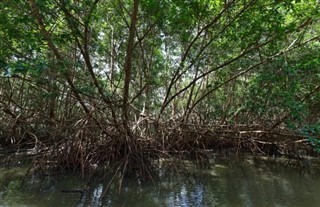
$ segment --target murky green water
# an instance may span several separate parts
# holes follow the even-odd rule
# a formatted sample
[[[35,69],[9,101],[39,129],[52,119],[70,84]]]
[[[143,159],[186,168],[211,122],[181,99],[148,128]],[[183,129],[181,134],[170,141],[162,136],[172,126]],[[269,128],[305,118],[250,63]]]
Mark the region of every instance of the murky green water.
[[[111,186],[106,195],[104,200],[100,201],[100,198],[106,186],[103,182],[98,183],[81,198],[80,193],[62,193],[61,190],[70,189],[81,189],[87,183],[75,176],[69,175],[63,175],[41,178],[34,176],[26,177],[23,186],[21,183],[27,169],[20,164],[15,164],[14,167],[0,167],[0,206],[12,206],[16,207],[21,206],[30,207],[42,206],[46,207],[53,206],[73,206],[77,207],[84,206],[144,206],[148,207],[157,206],[169,207],[180,206],[236,206],[257,207],[272,206],[281,207],[288,206],[292,207],[297,206],[305,207],[320,206],[320,174],[307,172],[290,167],[286,167],[276,164],[259,163],[242,161],[234,159],[221,159],[214,164],[209,170],[201,170],[188,176],[169,176],[153,183],[147,183],[139,184],[133,180],[126,180],[123,185],[122,193],[118,194],[118,189],[116,185]]]

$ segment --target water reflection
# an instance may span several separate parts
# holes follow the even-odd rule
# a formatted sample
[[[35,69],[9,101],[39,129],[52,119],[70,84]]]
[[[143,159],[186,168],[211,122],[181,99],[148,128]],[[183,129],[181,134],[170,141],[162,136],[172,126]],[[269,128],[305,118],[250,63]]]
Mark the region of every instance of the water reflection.
[[[139,184],[133,180],[125,180],[121,194],[119,194],[117,185],[111,185],[102,201],[101,198],[106,187],[106,182],[102,182],[96,183],[92,189],[80,196],[80,193],[60,193],[64,189],[82,189],[88,183],[75,176],[68,175],[40,178],[34,175],[26,179],[22,187],[21,182],[27,169],[22,167],[17,166],[8,168],[0,167],[0,206],[75,206],[79,207],[92,206],[146,206],[150,207],[155,206],[171,207],[182,206],[197,206],[201,207],[212,206],[244,206],[248,207],[255,206],[319,206],[320,200],[319,194],[320,192],[320,175],[316,174],[301,173],[298,169],[280,166],[273,164],[250,162],[245,162],[232,159],[223,159],[215,161],[218,162],[209,169],[197,171],[191,175],[187,176],[177,176],[177,175],[165,177],[158,181],[153,183],[145,183]]]

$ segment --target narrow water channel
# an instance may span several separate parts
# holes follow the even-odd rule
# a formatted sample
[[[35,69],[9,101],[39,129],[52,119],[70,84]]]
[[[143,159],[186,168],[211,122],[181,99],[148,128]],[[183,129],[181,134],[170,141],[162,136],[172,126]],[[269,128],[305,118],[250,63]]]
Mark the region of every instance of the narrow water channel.
[[[320,205],[320,174],[310,170],[304,170],[273,163],[260,162],[255,162],[251,159],[244,160],[230,159],[217,159],[210,169],[198,170],[188,176],[182,176],[175,175],[164,177],[157,181],[150,183],[139,183],[134,180],[127,180],[125,181],[120,195],[117,186],[111,186],[108,191],[104,199],[101,202],[100,198],[106,186],[104,182],[96,183],[93,188],[81,196],[79,192],[69,193],[61,192],[66,189],[79,189],[86,185],[86,182],[74,175],[63,175],[41,178],[34,176],[24,177],[27,168],[22,164],[17,163],[9,167],[5,166],[0,166],[0,207],[48,207],[65,206],[69,207],[101,206],[156,207],[160,206],[165,207],[192,206],[216,206],[235,207],[239,206],[250,207],[262,207],[266,206],[285,207],[297,207],[302,206],[315,207]],[[23,178],[25,182],[21,185]]]

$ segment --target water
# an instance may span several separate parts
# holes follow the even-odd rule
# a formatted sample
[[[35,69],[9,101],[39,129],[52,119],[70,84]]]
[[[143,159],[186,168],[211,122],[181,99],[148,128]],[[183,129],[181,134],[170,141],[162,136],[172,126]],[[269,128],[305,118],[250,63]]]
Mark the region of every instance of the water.
[[[111,185],[101,203],[100,199],[107,184],[106,181],[95,182],[92,189],[82,195],[78,192],[72,193],[63,193],[62,190],[81,189],[88,183],[75,175],[63,175],[41,178],[34,175],[26,177],[24,175],[28,168],[25,165],[17,163],[9,167],[0,167],[0,206],[28,207],[73,206],[77,207],[86,206],[128,206],[132,207],[137,206],[156,207],[161,206],[165,207],[188,206],[218,206],[233,207],[240,206],[251,207],[268,206],[283,207],[288,206],[293,207],[306,206],[311,207],[320,205],[320,174],[315,172],[303,171],[295,168],[273,163],[272,164],[260,161],[255,163],[251,158],[246,160],[226,159],[222,159],[216,160],[215,164],[209,169],[203,170],[195,170],[190,174],[186,176],[173,175],[164,177],[157,181],[149,183],[139,183],[135,180],[125,180],[122,190],[120,195],[117,185]],[[25,182],[21,185],[23,178]]]

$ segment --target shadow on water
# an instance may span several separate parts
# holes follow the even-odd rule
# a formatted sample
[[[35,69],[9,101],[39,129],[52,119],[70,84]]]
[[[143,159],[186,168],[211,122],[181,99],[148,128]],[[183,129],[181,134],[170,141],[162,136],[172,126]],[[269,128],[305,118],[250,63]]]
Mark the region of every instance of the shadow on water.
[[[111,185],[102,201],[100,199],[107,185],[107,181],[96,181],[88,191],[70,190],[71,189],[84,189],[88,182],[72,174],[47,177],[39,177],[31,174],[25,178],[28,168],[25,164],[21,163],[0,167],[0,206],[23,206],[27,207],[40,206],[73,206],[77,207],[94,206],[161,206],[165,207],[182,206],[284,206],[318,206],[320,202],[320,175],[315,173],[307,172],[277,164],[259,161],[250,158],[245,160],[227,159],[219,159],[208,169],[195,169],[187,175],[180,175],[174,174],[163,176],[157,181],[150,183],[141,183],[131,179],[124,180],[120,195],[117,183]],[[25,184],[21,185],[23,179]]]

